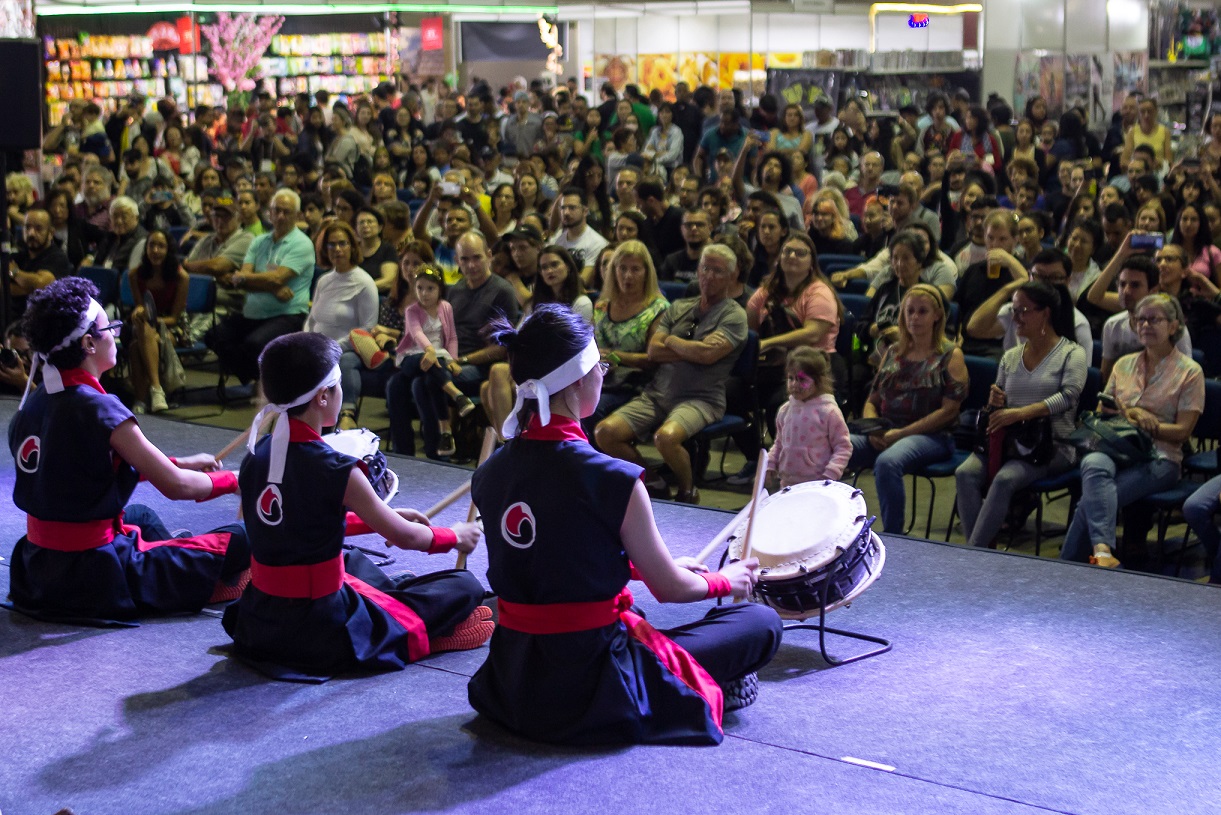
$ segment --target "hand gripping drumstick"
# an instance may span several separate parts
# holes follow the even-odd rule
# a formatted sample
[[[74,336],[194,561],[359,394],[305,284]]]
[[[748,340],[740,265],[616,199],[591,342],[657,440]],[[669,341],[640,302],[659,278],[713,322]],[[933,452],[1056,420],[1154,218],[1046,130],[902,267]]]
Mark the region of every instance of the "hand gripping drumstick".
[[[497,434],[494,428],[490,427],[486,429],[477,469],[487,461],[495,450],[497,441]],[[474,522],[477,512],[477,508],[472,499],[468,510],[467,523]],[[467,554],[460,552],[457,557],[456,569],[466,569]]]

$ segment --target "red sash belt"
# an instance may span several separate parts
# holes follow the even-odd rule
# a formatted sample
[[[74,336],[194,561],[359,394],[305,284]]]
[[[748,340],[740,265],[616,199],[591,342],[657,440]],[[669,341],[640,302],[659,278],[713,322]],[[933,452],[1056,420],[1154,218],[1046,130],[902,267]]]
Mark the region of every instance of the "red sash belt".
[[[508,629],[534,635],[570,633],[600,628],[620,620],[622,613],[631,608],[634,597],[626,586],[617,596],[602,601],[544,604],[526,604],[509,602],[503,599],[498,599],[499,624]]]
[[[108,519],[80,522],[62,522],[41,520],[27,514],[27,539],[39,547],[64,552],[79,552],[99,548],[112,542],[121,527],[121,519]]]
[[[285,566],[268,566],[251,559],[251,582],[258,589],[268,595],[290,599],[319,599],[339,591],[344,582],[345,571],[342,557],[338,556],[329,560],[314,564]]]
[[[717,683],[685,649],[654,628],[644,619],[630,610],[633,600],[630,590],[625,586],[616,597],[601,601],[547,604],[520,604],[498,599],[499,625],[505,628],[532,635],[572,633],[600,628],[620,620],[624,623],[629,636],[651,650],[668,670],[708,704],[711,717],[718,729],[722,726],[723,692]]]

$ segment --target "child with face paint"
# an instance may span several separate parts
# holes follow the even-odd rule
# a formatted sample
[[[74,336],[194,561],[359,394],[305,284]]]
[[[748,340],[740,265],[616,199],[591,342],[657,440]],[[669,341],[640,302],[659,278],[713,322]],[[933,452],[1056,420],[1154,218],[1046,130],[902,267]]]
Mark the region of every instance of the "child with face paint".
[[[767,486],[770,491],[806,482],[827,479],[838,480],[851,457],[852,447],[848,427],[834,396],[834,381],[829,358],[824,351],[807,347],[799,347],[790,352],[786,361],[786,380],[789,399],[779,410],[774,444],[768,459]]]

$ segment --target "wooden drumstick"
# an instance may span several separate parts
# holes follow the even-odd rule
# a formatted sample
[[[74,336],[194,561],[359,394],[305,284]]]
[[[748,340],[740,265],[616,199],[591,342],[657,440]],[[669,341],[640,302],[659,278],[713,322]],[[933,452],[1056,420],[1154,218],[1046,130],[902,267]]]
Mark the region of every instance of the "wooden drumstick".
[[[729,538],[754,505],[754,499],[740,510],[735,516],[712,540],[700,553],[695,559],[700,563],[705,563]]]
[[[490,457],[495,450],[497,442],[497,433],[494,428],[488,427],[485,432],[480,458],[476,469],[484,464]],[[467,522],[473,522],[477,514],[477,507],[472,499],[468,509]],[[460,552],[457,557],[456,569],[466,569],[467,554]]]
[[[240,447],[245,445],[251,433],[251,428],[248,427],[227,445],[215,456],[217,462],[220,463],[228,456]],[[270,422],[275,419],[275,414],[271,414],[265,417],[259,429],[259,435],[262,435],[267,429]]]
[[[467,494],[471,488],[471,482],[467,482],[453,491],[433,506],[424,512],[427,517],[431,519]]]
[[[751,556],[753,528],[760,495],[763,487],[768,461],[768,454],[766,450],[761,450],[757,466],[753,492],[753,496],[747,521],[747,527],[742,552],[741,560],[748,560]]]

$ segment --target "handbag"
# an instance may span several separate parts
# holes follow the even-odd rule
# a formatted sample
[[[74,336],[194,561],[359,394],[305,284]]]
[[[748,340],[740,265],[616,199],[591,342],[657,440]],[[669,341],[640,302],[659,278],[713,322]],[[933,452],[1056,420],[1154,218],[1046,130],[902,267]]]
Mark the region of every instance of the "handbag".
[[[1037,466],[1044,466],[1051,462],[1055,449],[1050,416],[1044,416],[1014,424],[1004,428],[1003,460],[1021,460]]]
[[[1104,453],[1112,459],[1118,468],[1122,469],[1138,464],[1154,460],[1157,454],[1152,437],[1121,415],[1103,415],[1093,412],[1086,412],[1081,415],[1078,428],[1069,437],[1070,443],[1083,455],[1093,452]]]
[[[159,342],[159,371],[162,389],[167,393],[172,393],[179,390],[185,386],[186,378],[185,370],[178,355],[173,337],[165,324],[158,322]]]

